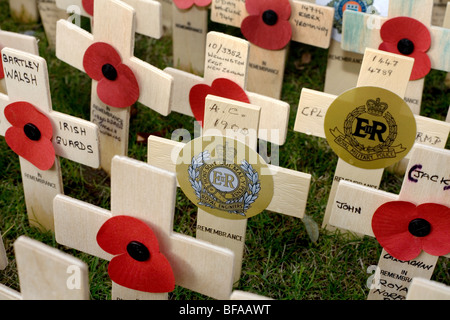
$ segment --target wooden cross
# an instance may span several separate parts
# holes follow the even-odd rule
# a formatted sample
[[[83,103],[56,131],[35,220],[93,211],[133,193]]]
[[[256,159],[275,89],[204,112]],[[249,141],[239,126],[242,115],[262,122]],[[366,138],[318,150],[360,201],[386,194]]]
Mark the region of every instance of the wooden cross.
[[[256,146],[258,126],[258,118],[261,108],[232,100],[209,95],[206,99],[205,108],[205,125],[203,135],[226,136],[243,142],[252,147]],[[304,217],[311,176],[305,173],[295,171],[269,164],[268,168],[273,179],[273,197],[267,208],[268,211],[289,215],[300,219]],[[235,267],[235,281],[240,279],[247,223],[247,219],[233,220],[215,216],[199,208],[197,218],[196,237],[232,250],[235,254],[237,260]],[[173,172],[177,171],[177,158],[186,143],[166,139],[154,136],[150,136],[148,140],[148,152],[147,159],[149,164]],[[253,132],[252,135],[246,132]]]
[[[412,153],[407,171],[399,195],[358,185],[343,180],[339,183],[333,205],[330,222],[334,226],[373,237],[372,220],[375,211],[382,205],[392,201],[401,201],[413,203],[418,206],[425,203],[431,203],[450,206],[449,188],[450,166],[450,151],[417,144]],[[383,249],[378,264],[379,270],[369,294],[368,299],[405,299],[411,279],[417,277],[430,279],[439,257],[427,253],[423,251],[415,258],[406,262],[398,260]]]
[[[450,287],[438,282],[426,279],[420,278],[413,278],[409,287],[407,297],[406,295],[406,300],[450,300]]]
[[[173,231],[173,224],[177,185],[175,174],[157,168],[142,162],[122,156],[115,156],[112,161],[111,188],[111,211],[97,207],[87,203],[61,195],[54,199],[55,213],[56,239],[58,243],[109,261],[113,256],[101,249],[96,240],[97,234],[101,226],[112,217],[120,215],[132,216],[145,222],[152,228],[159,242],[161,253],[165,255],[173,270],[176,284],[183,287],[216,299],[228,299],[232,291],[233,278],[234,256],[230,251]],[[167,299],[168,293],[149,293],[128,289],[113,282],[112,299]]]
[[[84,262],[66,253],[25,236],[20,236],[14,243],[14,248],[20,286],[20,292],[0,284],[0,300],[89,300],[89,284],[88,267]]]
[[[5,47],[13,48],[19,50],[27,52],[32,54],[39,55],[38,43],[36,38],[34,37],[17,33],[0,30],[0,50]],[[6,93],[6,89],[3,70],[0,73],[0,93]]]
[[[202,75],[204,71],[206,38],[208,29],[208,7],[200,7],[194,4],[191,8],[182,9],[178,8],[174,2],[172,5],[172,13],[171,18],[172,22],[173,58],[174,67],[197,75]]]
[[[387,89],[403,97],[407,85],[409,81],[409,76],[413,61],[411,58],[406,57],[368,48],[364,56],[362,67],[358,82],[358,86],[375,86]],[[323,138],[325,138],[324,123],[325,115],[330,105],[337,97],[331,94],[327,94],[304,88],[301,93],[298,110],[294,127],[294,131]],[[322,226],[330,229],[334,229],[328,223],[331,207],[333,203],[337,185],[339,180],[347,180],[357,182],[361,184],[373,187],[378,189],[383,173],[383,169],[375,169],[369,170],[355,167],[340,159],[339,159],[336,167]],[[449,123],[415,115],[417,129],[416,144],[426,144],[441,148],[445,148],[446,143],[450,131],[450,127]],[[387,65],[379,64],[379,60],[373,61],[374,56],[380,57],[387,61],[387,59],[395,60],[399,62],[396,68],[392,69],[393,73],[388,77],[381,74],[368,71],[378,69],[383,70],[388,67]],[[406,154],[406,159],[410,156]]]
[[[8,259],[7,257],[5,247],[2,239],[0,236],[0,270],[1,270],[5,269],[8,264]]]
[[[332,29],[334,12],[334,8],[314,4],[306,1],[290,0],[291,12],[289,20],[292,31],[292,41],[306,44],[326,49],[330,44]],[[274,98],[279,99],[281,95],[284,73],[288,51],[288,46],[281,49],[273,50],[265,49],[257,45],[251,44],[250,47],[248,78],[248,89],[253,92],[263,94]],[[215,22],[237,27],[239,28],[244,20],[249,14],[246,8],[246,2],[238,0],[227,1],[213,0],[211,8],[211,20]],[[275,0],[274,3],[280,2]]]
[[[33,107],[50,121],[53,135],[48,142],[54,150],[53,159],[48,149],[37,150],[30,156],[35,157],[45,157],[54,162],[50,169],[35,166],[34,161],[25,159],[23,154],[19,156],[27,210],[31,225],[46,230],[53,230],[53,214],[52,201],[55,195],[63,192],[63,188],[59,156],[97,169],[100,165],[99,152],[98,126],[90,122],[52,110],[52,106],[46,60],[35,55],[9,48],[4,48],[1,55],[5,75],[5,79],[8,95],[0,94],[0,135],[5,135],[9,129],[18,131],[7,119],[5,113],[6,108],[14,106],[16,102],[25,102]],[[47,138],[37,124],[33,124],[34,119],[29,119],[30,123],[23,128],[24,133],[23,140],[14,142],[31,148],[34,143],[42,143]],[[31,134],[24,129],[32,127]],[[21,122],[27,120],[20,118]],[[23,114],[19,117],[27,116]]]
[[[11,10],[11,15],[14,19],[23,23],[31,23],[39,21],[39,14],[37,4],[37,0],[9,0],[10,12]]]
[[[150,0],[119,0],[122,2],[132,7],[135,11],[135,32],[155,39],[161,38],[163,34],[162,22],[162,10],[161,5],[158,1]],[[67,10],[68,12],[75,7],[79,8],[80,15],[90,18],[94,17],[85,10],[81,0],[56,0],[56,6],[61,9]],[[94,0],[94,7],[96,1]]]
[[[450,30],[441,27],[431,26],[431,22],[433,5],[433,0],[401,0],[401,1],[389,1],[389,12],[387,17],[383,17],[375,15],[369,15],[355,11],[347,10],[344,13],[344,17],[342,39],[341,45],[343,50],[354,52],[363,53],[366,48],[378,48],[383,41],[380,34],[380,30],[384,23],[395,17],[408,17],[413,18],[419,21],[428,28],[431,36],[431,48],[426,52],[431,62],[431,68],[443,71],[450,71],[450,57],[447,53],[450,42]],[[410,106],[414,113],[419,114],[421,104],[424,82],[424,78],[410,81],[405,96],[405,100]]]
[[[211,85],[215,79],[224,78],[231,80],[240,86],[245,92],[251,104],[257,106],[261,107],[261,111],[258,136],[262,139],[278,145],[283,145],[286,141],[290,107],[288,103],[259,94],[254,93],[246,90],[249,44],[247,41],[221,33],[210,31],[207,36],[205,67],[204,78],[187,72],[173,68],[167,68],[163,70],[173,76],[174,80],[174,87],[172,93],[172,101],[171,110],[189,116],[194,116],[189,100],[189,95],[192,88],[197,85],[202,84]]]
[[[38,8],[41,19],[45,32],[48,43],[49,48],[55,50],[56,32],[56,24],[58,20],[63,19],[67,19],[68,15],[66,11],[59,9],[56,5],[55,0],[39,0],[38,4]]]
[[[118,0],[96,0],[94,4],[94,20],[93,33],[91,34],[65,20],[60,20],[57,25],[56,56],[61,60],[70,64],[81,71],[86,72],[83,63],[85,52],[94,45],[100,43],[105,43],[112,46],[120,56],[123,64],[130,68],[136,78],[139,88],[138,102],[150,108],[163,115],[168,115],[170,111],[170,99],[173,80],[171,76],[151,65],[133,56],[135,27],[137,10]],[[111,159],[115,155],[127,155],[128,148],[130,107],[120,108],[111,107],[102,101],[97,93],[99,83],[96,79],[92,83],[91,108],[91,121],[99,125],[101,150],[101,166],[105,171],[110,172]],[[156,23],[156,28],[159,29],[160,25]]]

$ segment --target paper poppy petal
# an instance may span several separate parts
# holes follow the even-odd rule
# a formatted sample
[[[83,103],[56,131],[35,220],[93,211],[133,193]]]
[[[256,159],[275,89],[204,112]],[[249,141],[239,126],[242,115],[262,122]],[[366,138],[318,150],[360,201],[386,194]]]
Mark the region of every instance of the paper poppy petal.
[[[175,287],[175,280],[172,269],[169,262],[159,250],[159,243],[152,229],[144,222],[136,218],[128,216],[121,215],[110,218],[106,221],[99,230],[97,234],[97,242],[100,247],[107,252],[116,256],[111,259],[108,268],[108,274],[113,281],[122,286],[132,289],[147,292],[159,293],[172,291]],[[144,245],[149,250],[149,259],[145,261],[134,260],[127,251],[127,245],[133,241],[138,242]]]
[[[279,19],[284,20],[288,20],[291,15],[291,6],[289,0],[246,0],[246,9],[249,15],[256,15],[261,16],[263,12],[268,11],[266,10],[271,10],[277,13]]]
[[[424,24],[417,20],[409,17],[396,17],[386,21],[382,26],[380,32],[381,39],[385,42],[389,42],[397,44],[401,39],[407,39],[411,40],[414,44],[415,49],[424,52],[428,51],[431,45],[431,36],[428,29]]]
[[[142,262],[136,261],[127,254],[123,254],[112,259],[108,266],[108,273],[112,281],[120,285],[128,288],[145,292],[157,293],[170,292],[174,290],[175,286],[175,280],[171,266],[165,257],[160,253],[152,253],[151,257],[148,261]]]
[[[182,10],[191,8],[194,5],[201,7],[204,7],[210,5],[212,0],[173,0],[173,3],[178,7],[176,8],[182,9]]]
[[[109,64],[115,67],[121,63],[122,63],[121,58],[118,52],[110,45],[106,43],[102,42],[96,42],[90,46],[86,51],[83,58],[83,66],[86,72],[91,79],[99,81],[104,77],[102,70],[102,68],[105,64]]]
[[[392,201],[384,204],[377,209],[372,218],[372,227],[375,237],[383,248],[392,256],[400,260],[405,261],[413,259],[419,255],[421,251],[421,241],[409,233],[408,228],[409,222],[416,217],[416,205],[410,202],[398,201]]]
[[[430,203],[420,205],[417,207],[418,215],[430,223],[432,227],[431,233],[427,236],[422,238],[422,249],[429,254],[437,256],[445,255],[450,253],[450,208],[443,205]]]
[[[82,0],[82,4],[83,8],[89,15],[93,16],[94,12],[94,0]]]
[[[241,27],[241,31],[244,37],[251,43],[267,50],[279,50],[284,48],[290,41],[292,37],[292,28],[289,22],[290,21],[280,20],[274,25],[270,26],[263,22],[260,16],[247,16],[242,22]]]
[[[111,218],[106,221],[99,230],[97,234],[97,244],[106,252],[113,255],[123,254],[127,251],[126,246],[132,241],[137,241],[144,244],[150,251],[159,251],[159,246],[157,238],[151,228],[144,222],[136,218],[129,216],[120,215]]]
[[[5,140],[9,147],[17,154],[33,164],[40,170],[48,170],[53,166],[55,159],[55,151],[51,140],[53,136],[53,130],[52,125],[49,119],[35,107],[29,103],[20,101],[11,104],[6,107],[4,111],[5,117],[12,126],[5,131]],[[30,123],[39,129],[41,137],[37,142],[27,137],[24,131],[24,126]]]
[[[139,89],[139,85],[133,71],[127,66],[123,64],[119,64],[116,68],[117,72],[117,78],[113,81],[103,78],[97,83],[97,93],[100,100],[109,106],[117,108],[125,108],[130,106],[136,102],[139,98],[140,93]]]
[[[190,91],[189,96],[189,100],[192,112],[197,121],[203,123],[205,107],[205,102],[206,96],[210,94],[213,95],[229,99],[236,100],[241,102],[250,103],[250,102],[245,92],[239,85],[232,81],[225,78],[219,78],[214,80],[211,86],[205,84],[201,84],[193,86]]]
[[[415,59],[413,68],[411,73],[410,80],[417,80],[425,77],[431,70],[431,61],[429,57],[426,53],[420,52],[415,52],[409,56]]]
[[[4,59],[0,59],[0,80],[4,78],[3,62],[2,60]],[[0,51],[4,48],[0,43]]]

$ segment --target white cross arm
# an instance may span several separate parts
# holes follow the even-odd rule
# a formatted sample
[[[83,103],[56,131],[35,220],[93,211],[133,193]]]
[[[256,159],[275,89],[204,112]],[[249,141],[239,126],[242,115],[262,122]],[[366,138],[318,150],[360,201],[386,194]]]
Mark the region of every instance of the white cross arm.
[[[382,42],[380,34],[380,27],[389,19],[378,15],[367,14],[360,12],[350,10],[346,10],[344,13],[342,37],[341,46],[343,50],[364,54],[366,48],[372,48],[377,49]],[[429,29],[431,37],[431,46],[427,54],[430,59],[432,69],[446,71],[450,71],[450,55],[446,54],[450,43],[450,29],[432,26]]]
[[[163,34],[162,19],[162,8],[161,3],[153,0],[120,0],[123,2],[131,6],[136,12],[136,33],[157,39],[161,38]],[[78,13],[83,16],[90,16],[83,8],[81,0],[56,0],[57,7],[61,9],[66,10],[70,13],[69,9],[75,9],[76,7]]]
[[[272,98],[246,91],[246,93],[252,105],[261,107],[261,111],[260,118],[258,136],[262,139],[281,146],[285,143],[287,136],[290,107],[288,103]],[[196,85],[205,83],[203,78],[174,68],[169,68],[163,70],[173,77],[174,81],[171,102],[172,100],[171,110],[179,113],[193,117],[189,101],[189,93],[191,88]]]
[[[418,277],[414,277],[409,288],[408,289],[408,293],[405,300],[450,300],[450,286],[446,286],[445,284],[430,280]]]
[[[301,94],[297,113],[294,126],[294,131],[316,136],[322,138],[326,138],[324,130],[324,124],[325,116],[329,107],[337,97],[337,96],[305,88],[303,88]],[[418,115],[414,115],[416,121],[417,129],[416,142],[420,144],[425,144],[444,149],[450,133],[450,122],[433,119]],[[409,158],[408,154],[405,158]]]
[[[274,185],[274,192],[272,200],[267,209],[267,210],[299,218],[303,218],[306,205],[307,197],[310,185],[311,175],[293,170],[282,168],[277,166],[269,165],[269,169],[273,175]],[[176,160],[179,153],[183,147],[184,143],[170,140],[154,136],[150,136],[148,140],[148,153],[147,157],[148,163],[162,169],[172,172],[176,172]]]
[[[37,55],[39,54],[38,43],[37,39],[35,37],[17,33],[6,31],[0,30],[0,45],[4,47],[9,47],[13,48],[33,54]]]

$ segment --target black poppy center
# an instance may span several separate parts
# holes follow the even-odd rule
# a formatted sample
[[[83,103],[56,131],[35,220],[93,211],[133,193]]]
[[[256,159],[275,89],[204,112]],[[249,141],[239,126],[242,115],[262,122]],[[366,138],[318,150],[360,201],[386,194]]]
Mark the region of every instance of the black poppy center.
[[[400,53],[404,55],[410,55],[414,50],[414,44],[411,40],[404,38],[406,39],[402,39],[398,42],[397,47]]]
[[[428,235],[431,231],[431,225],[428,221],[424,219],[419,218],[412,220],[409,224],[408,229],[410,233],[414,236],[419,237],[424,237]]]
[[[150,258],[150,253],[148,249],[145,245],[141,243],[136,241],[131,241],[127,246],[127,251],[130,256],[134,259],[141,262],[146,261]]]
[[[264,23],[270,26],[272,26],[276,24],[278,20],[278,16],[276,12],[272,10],[268,10],[263,13],[262,18]]]
[[[109,80],[114,81],[117,77],[117,70],[110,64],[106,64],[102,66],[102,72],[105,78]]]
[[[31,140],[36,141],[40,140],[41,136],[41,132],[40,131],[34,124],[30,123],[29,123],[24,126],[24,132],[27,137]]]

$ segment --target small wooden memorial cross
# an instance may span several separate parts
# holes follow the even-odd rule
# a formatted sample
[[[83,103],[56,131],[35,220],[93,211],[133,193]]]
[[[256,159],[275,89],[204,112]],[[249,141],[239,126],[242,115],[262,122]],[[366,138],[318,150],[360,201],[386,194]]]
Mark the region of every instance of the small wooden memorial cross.
[[[56,241],[59,243],[103,259],[110,260],[109,271],[116,255],[122,253],[120,248],[112,248],[107,252],[99,245],[99,230],[103,228],[109,220],[119,218],[126,221],[139,219],[151,228],[157,239],[161,253],[167,258],[173,272],[175,284],[216,299],[227,299],[231,295],[233,282],[234,255],[231,251],[173,231],[173,225],[177,186],[175,174],[166,171],[124,156],[115,156],[112,162],[111,185],[111,211],[62,195],[56,197],[54,201],[55,211]],[[112,299],[168,299],[167,290],[157,293],[145,292],[130,285],[142,282],[148,277],[158,277],[157,270],[166,278],[170,270],[167,266],[159,270],[158,260],[151,260],[159,256],[154,247],[150,253],[150,259],[138,261],[133,255],[128,256],[129,263],[118,276],[127,283],[117,283],[113,280]],[[120,243],[115,238],[125,237],[127,242],[141,242],[139,233],[133,235],[133,223],[120,225],[116,231],[107,242]],[[144,262],[150,269],[137,270]],[[142,278],[133,278],[134,272],[141,274]]]
[[[450,300],[450,287],[438,282],[426,279],[416,277],[412,279],[410,286],[408,289],[408,293],[405,300]]]
[[[340,181],[336,194],[330,219],[330,224],[354,232],[369,236],[375,236],[384,248],[379,259],[377,272],[369,294],[368,299],[404,299],[412,279],[416,277],[430,279],[439,256],[449,254],[450,250],[448,238],[450,225],[450,156],[450,151],[422,145],[417,145],[412,152],[407,171],[399,195],[358,185],[345,181]],[[419,225],[422,229],[415,227]]]
[[[66,11],[61,9],[56,6],[55,0],[38,0],[38,8],[42,23],[45,31],[48,44],[49,48],[55,50],[56,32],[56,24],[58,20],[63,19],[67,19],[68,15]]]
[[[0,236],[0,270],[1,270],[5,269],[8,264],[8,260],[5,248],[1,235]]]
[[[250,0],[246,1],[234,0],[229,1],[213,0],[211,8],[211,21],[240,28],[245,38],[251,42],[249,60],[248,81],[248,89],[253,92],[263,94],[278,99],[281,95],[284,73],[290,40],[326,49],[329,47],[332,31],[334,8],[319,5],[305,1],[291,0],[278,0],[268,1]]]
[[[371,15],[349,10],[344,11],[343,29],[341,46],[343,50],[362,53],[367,48],[374,48],[402,54],[415,58],[414,66],[405,96],[405,100],[410,106],[415,114],[419,115],[425,76],[432,69],[450,72],[450,56],[447,51],[450,44],[450,30],[441,27],[431,26],[433,0],[400,0],[389,2],[388,18],[375,15]]]
[[[20,286],[20,293],[0,283],[0,300],[89,300],[89,278],[87,265],[82,261],[68,254],[25,236],[20,236],[14,243],[14,248],[19,280]]]
[[[135,32],[155,39],[161,38],[163,34],[162,22],[162,12],[161,3],[154,0],[118,0],[132,7],[135,11],[136,20],[135,25]],[[77,12],[81,15],[93,19],[94,13],[95,0],[87,1],[85,5],[83,0],[56,0],[56,6],[69,12],[75,12],[74,8],[77,8]]]
[[[26,205],[30,224],[45,230],[53,230],[53,214],[52,201],[55,195],[63,192],[63,187],[59,157],[63,157],[90,167],[98,168],[100,164],[99,151],[98,126],[90,122],[52,110],[47,65],[45,59],[35,55],[9,48],[3,48],[1,56],[8,95],[0,94],[0,135],[5,136],[6,141],[13,151],[19,155]]]
[[[174,87],[172,93],[172,101],[171,110],[189,116],[194,116],[199,123],[203,124],[204,104],[204,98],[207,94],[211,94],[246,102],[261,108],[258,137],[262,139],[278,145],[283,145],[286,139],[289,117],[290,105],[285,102],[259,94],[246,91],[249,44],[246,40],[220,33],[211,31],[207,36],[204,78],[184,71],[171,68],[163,69],[174,77]]]
[[[374,86],[384,88],[403,97],[408,82],[413,60],[410,58],[378,50],[368,48],[365,53],[358,82],[358,87],[365,86]],[[325,116],[330,106],[338,97],[304,88],[302,90],[298,110],[294,127],[294,131],[323,138],[326,138],[324,126]],[[378,189],[384,169],[365,169],[356,167],[339,158],[336,167],[322,226],[332,229],[328,222],[338,181],[347,180],[373,187]],[[428,144],[436,147],[445,148],[450,130],[450,123],[415,115],[417,129],[416,138],[416,143]],[[389,77],[387,73],[383,75],[383,72],[390,72]],[[391,61],[390,65],[385,63]],[[409,154],[404,156],[408,158]]]
[[[100,133],[101,157],[101,166],[106,172],[110,172],[110,165],[113,155],[127,155],[128,149],[130,106],[137,101],[163,115],[168,115],[170,111],[170,99],[173,79],[170,75],[143,61],[133,56],[136,10],[119,0],[95,0],[94,5],[94,20],[93,33],[91,34],[65,20],[58,21],[57,28],[56,56],[61,60],[88,74],[92,79],[91,112],[91,121],[99,125]],[[160,29],[159,20],[156,20],[155,28]]]
[[[204,75],[206,38],[208,29],[208,10],[209,4],[205,6],[199,6],[190,1],[174,1],[172,5],[172,28],[173,50],[173,62],[175,68],[199,75]]]
[[[208,95],[205,104],[205,125],[202,137],[196,139],[187,144],[153,136],[148,138],[148,163],[171,172],[177,172],[178,184],[192,202],[199,207],[197,218],[196,237],[222,247],[228,248],[234,252],[236,257],[235,272],[235,282],[240,279],[247,224],[247,220],[250,216],[250,209],[243,217],[230,213],[225,209],[218,213],[206,212],[207,208],[199,204],[197,193],[193,194],[188,181],[195,175],[190,168],[183,171],[184,166],[191,164],[193,160],[191,151],[195,152],[194,157],[205,149],[214,157],[218,158],[222,149],[222,157],[234,148],[238,150],[243,146],[247,146],[245,152],[247,161],[261,174],[259,177],[261,182],[249,181],[248,184],[239,180],[240,189],[232,192],[228,189],[229,194],[238,197],[244,191],[266,201],[265,205],[255,204],[255,209],[251,209],[253,215],[260,213],[265,209],[274,212],[300,218],[304,217],[311,175],[272,165],[266,165],[257,159],[255,148],[257,142],[258,118],[261,108],[229,99]],[[210,169],[214,174],[210,188],[219,190],[216,196],[220,199],[218,194],[230,187],[232,180],[236,182],[238,176],[242,177],[242,171],[234,171]],[[251,189],[258,184],[261,190],[247,191],[247,184]],[[231,203],[239,203],[238,199],[234,202],[230,200],[222,204],[225,207]],[[205,186],[209,183],[202,180],[196,185]],[[221,179],[224,188],[216,187]],[[237,151],[237,158],[241,157],[245,153]],[[237,165],[241,164],[240,160],[232,159]],[[184,176],[182,172],[190,172],[189,177]],[[229,148],[220,147],[229,144]]]
[[[7,31],[0,30],[0,50],[5,47],[13,48],[19,50],[33,54],[39,55],[38,43],[36,37],[21,34]],[[6,89],[4,77],[4,73],[1,60],[0,61],[0,93],[6,93]]]
[[[9,4],[12,17],[16,20],[23,23],[29,23],[38,22],[39,18],[39,14],[37,4],[38,0],[9,0]]]

